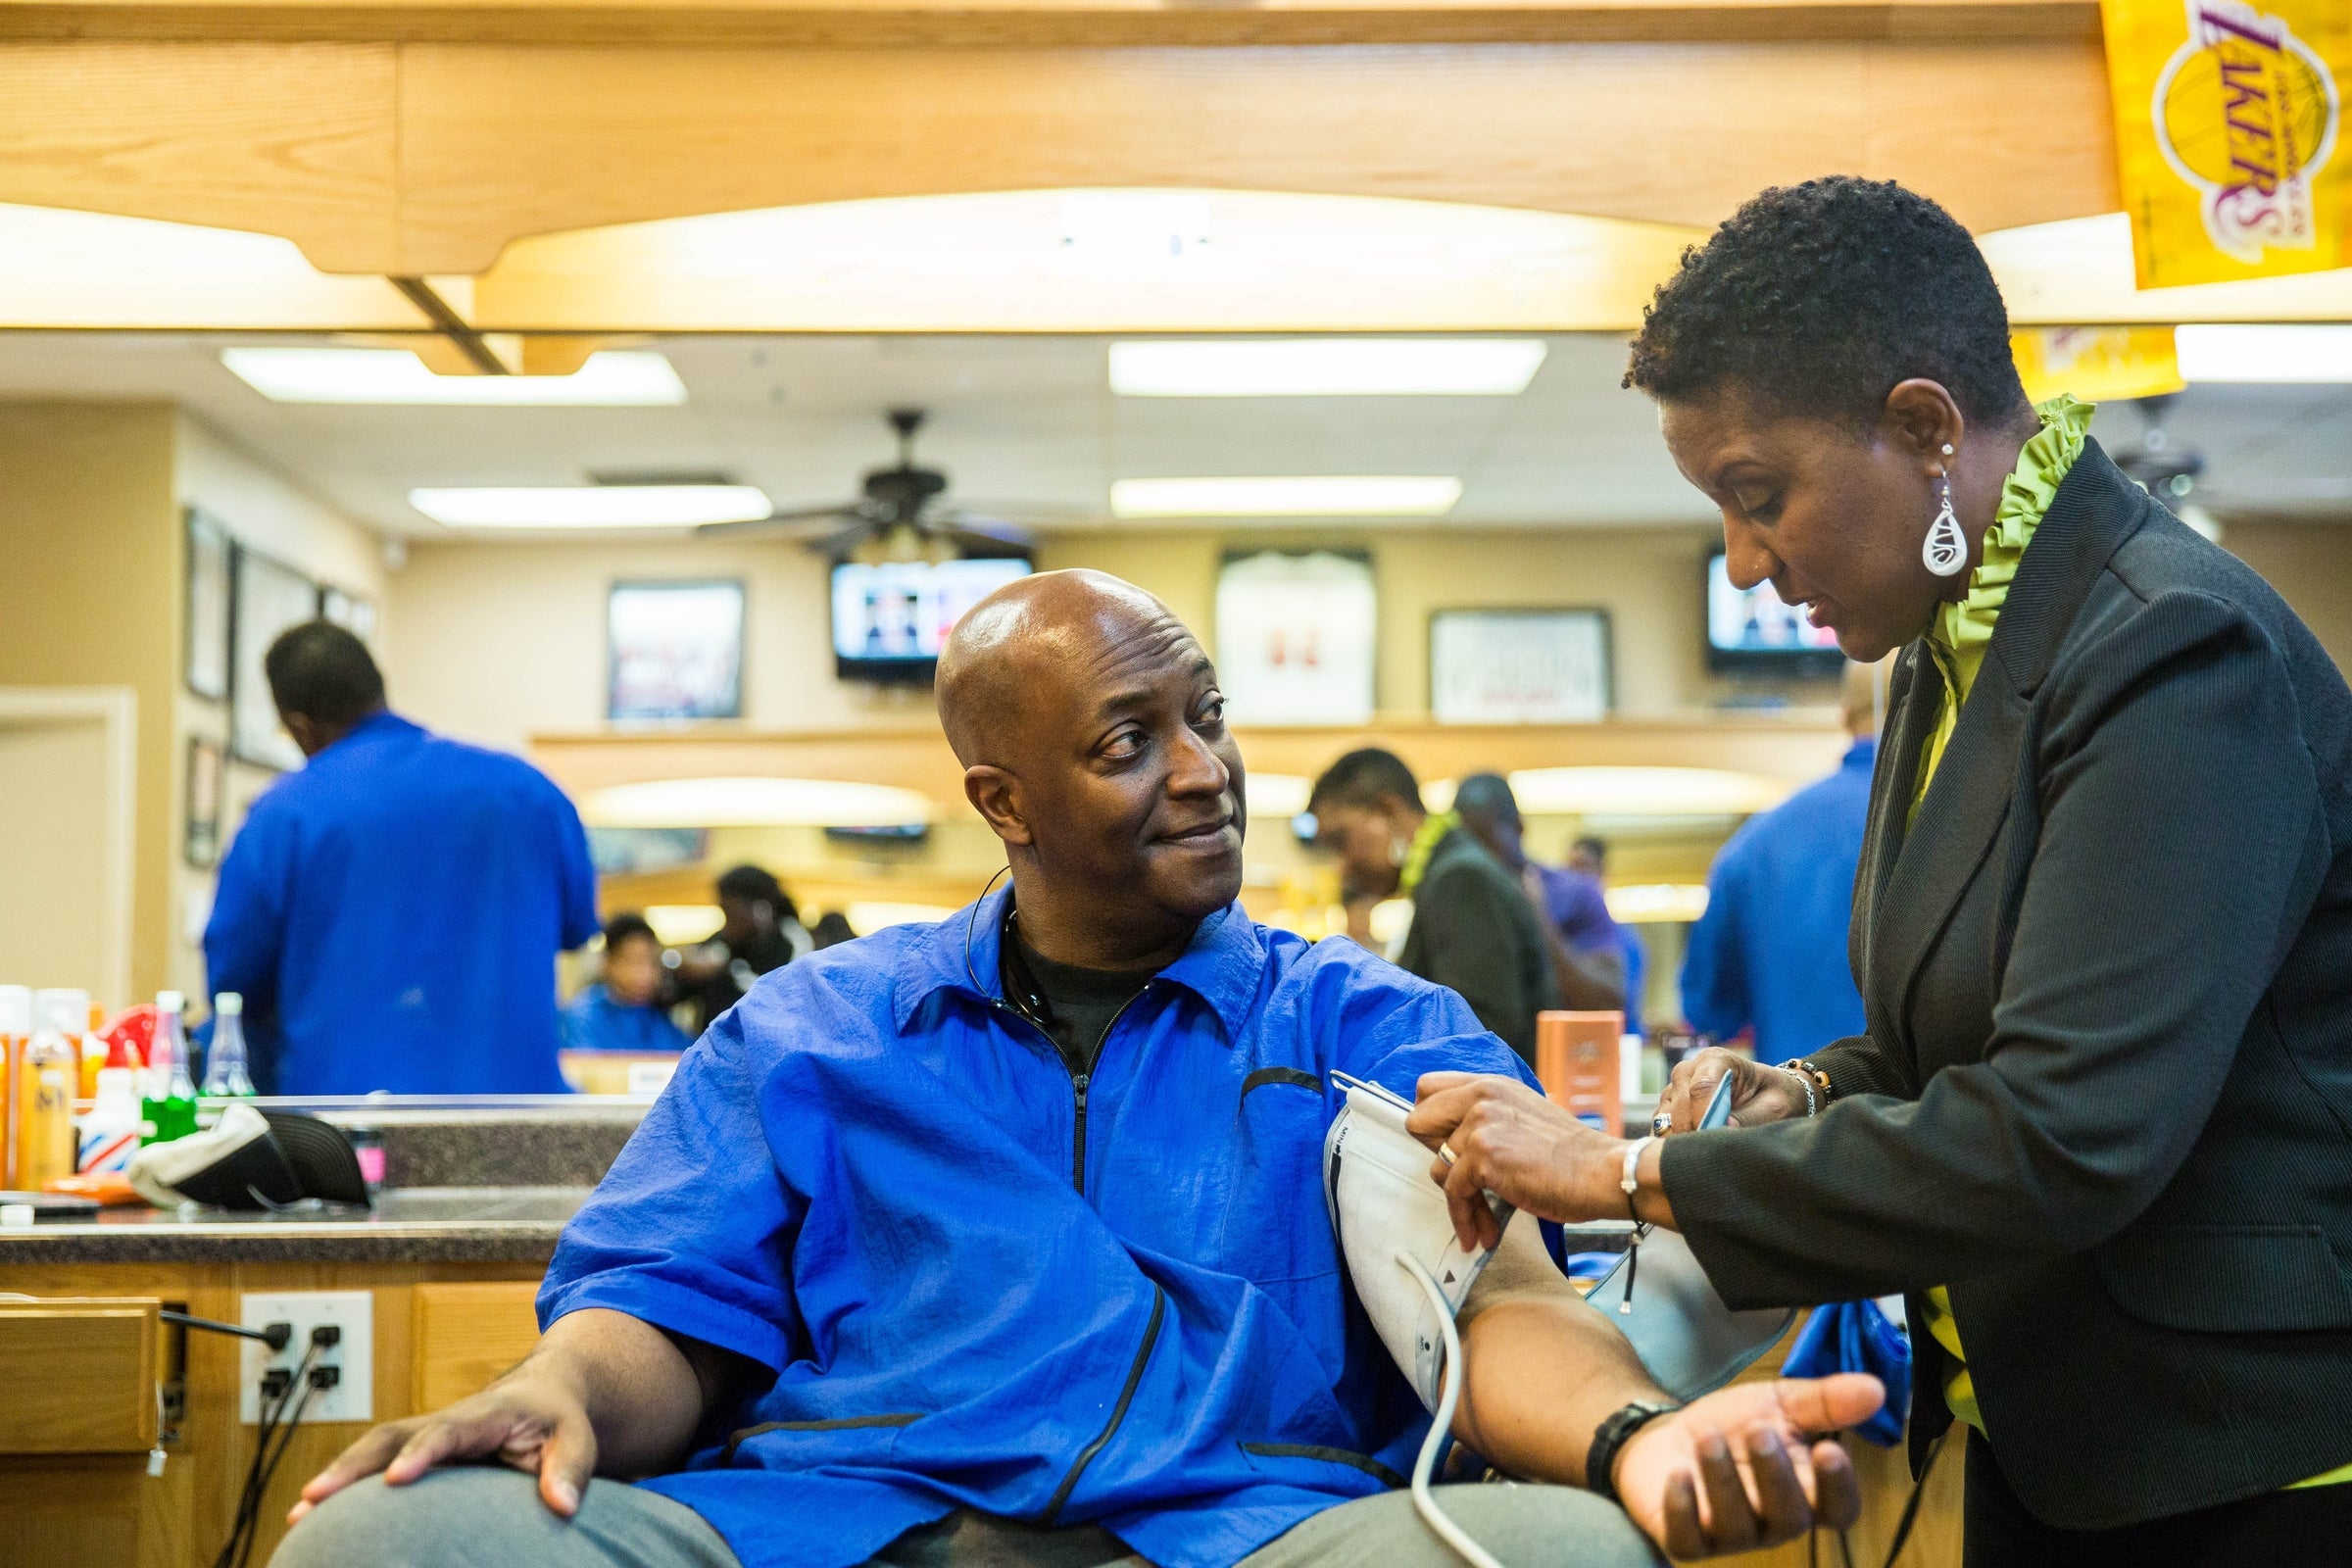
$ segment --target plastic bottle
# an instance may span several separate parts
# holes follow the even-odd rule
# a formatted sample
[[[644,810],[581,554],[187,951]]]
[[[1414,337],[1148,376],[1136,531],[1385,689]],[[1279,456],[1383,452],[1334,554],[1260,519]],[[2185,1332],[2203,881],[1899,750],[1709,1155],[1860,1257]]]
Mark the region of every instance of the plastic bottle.
[[[214,1032],[207,1058],[202,1094],[209,1098],[252,1097],[257,1093],[248,1071],[247,1052],[241,1024],[242,1003],[241,994],[224,992],[216,995]]]
[[[102,1035],[105,1018],[103,1006],[94,1002],[87,1008],[86,1029],[80,1040],[81,1056],[76,1098],[87,1101],[95,1098],[97,1088],[97,1074],[107,1064],[108,1047]]]
[[[19,1070],[17,1182],[21,1190],[38,1192],[44,1182],[74,1175],[77,1152],[73,1123],[73,1098],[79,1067],[74,1034],[86,1018],[87,999],[81,992],[44,991],[34,996],[37,1027],[23,1052]]]
[[[147,1121],[142,1109],[140,1082],[144,1072],[127,1041],[118,1038],[110,1045],[105,1065],[98,1071],[93,1109],[81,1124],[78,1165],[84,1173],[125,1170],[143,1141]]]
[[[0,1189],[14,1188],[16,1175],[17,1071],[21,1054],[32,1030],[32,993],[27,987],[0,984]]]
[[[188,1050],[181,1022],[184,998],[179,992],[166,991],[157,995],[158,1019],[149,1057],[141,1106],[142,1118],[150,1124],[144,1143],[169,1142],[191,1135],[195,1130],[196,1089],[188,1068]]]

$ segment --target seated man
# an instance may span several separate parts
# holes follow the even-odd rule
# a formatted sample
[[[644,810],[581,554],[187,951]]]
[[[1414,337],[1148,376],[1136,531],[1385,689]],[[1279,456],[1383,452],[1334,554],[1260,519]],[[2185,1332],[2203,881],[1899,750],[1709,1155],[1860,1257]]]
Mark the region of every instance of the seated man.
[[[1022,579],[972,610],[942,658],[938,703],[974,805],[1004,843],[1015,884],[939,925],[901,927],[818,953],[766,977],[702,1038],[559,1249],[541,1294],[541,1346],[491,1390],[441,1412],[376,1428],[306,1487],[279,1568],[523,1563],[584,1568],[838,1568],[862,1563],[1453,1568],[1397,1486],[1430,1421],[1349,1291],[1318,1171],[1344,1070],[1408,1093],[1425,1070],[1520,1071],[1460,1000],[1339,940],[1315,946],[1251,922],[1239,906],[1244,773],[1208,659],[1159,603],[1112,577],[1063,571]],[[1881,1389],[1864,1377],[1736,1387],[1640,1426],[1605,1474],[1634,1519],[1579,1486],[1597,1428],[1633,1401],[1662,1399],[1614,1327],[1572,1294],[1532,1224],[1516,1224],[1463,1313],[1467,1388],[1454,1433],[1511,1474],[1564,1485],[1441,1488],[1445,1507],[1513,1566],[1651,1562],[1650,1539],[1685,1556],[1740,1548],[1852,1518],[1858,1492],[1838,1448],[1809,1440],[1875,1410]]]
[[[690,1044],[661,1004],[666,1000],[668,977],[662,963],[662,947],[649,922],[639,913],[625,912],[613,917],[605,928],[602,978],[586,986],[562,1009],[563,1043],[566,1050],[629,1053],[682,1053]]]

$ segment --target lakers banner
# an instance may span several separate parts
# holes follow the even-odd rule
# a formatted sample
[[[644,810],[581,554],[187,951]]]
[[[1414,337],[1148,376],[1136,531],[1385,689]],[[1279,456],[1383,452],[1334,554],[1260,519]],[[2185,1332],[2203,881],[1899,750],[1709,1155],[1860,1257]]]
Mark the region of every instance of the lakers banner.
[[[2332,0],[2103,0],[2103,16],[2125,206],[2132,217],[2137,283],[2141,288],[2237,279],[2352,266],[2352,150],[2341,147],[2342,84],[2352,80],[2352,2]]]
[[[2029,399],[2036,404],[2064,391],[2092,403],[2155,396],[2180,391],[2185,386],[2177,359],[2174,327],[2168,326],[2023,328],[2012,333],[2013,355]]]

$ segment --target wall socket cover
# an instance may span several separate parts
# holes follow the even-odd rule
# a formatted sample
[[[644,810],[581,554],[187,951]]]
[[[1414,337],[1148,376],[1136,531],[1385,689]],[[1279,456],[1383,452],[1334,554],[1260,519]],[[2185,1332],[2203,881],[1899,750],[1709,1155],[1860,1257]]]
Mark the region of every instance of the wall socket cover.
[[[292,1373],[310,1348],[310,1333],[315,1326],[332,1324],[341,1330],[340,1343],[314,1357],[313,1366],[335,1366],[340,1372],[336,1388],[312,1393],[301,1417],[305,1425],[326,1422],[364,1422],[372,1421],[372,1293],[368,1291],[339,1292],[245,1293],[241,1298],[239,1323],[258,1330],[279,1320],[293,1324],[294,1335],[283,1350],[273,1352],[261,1341],[241,1341],[240,1419],[247,1425],[259,1425],[262,1406],[260,1384],[266,1371],[276,1366]]]

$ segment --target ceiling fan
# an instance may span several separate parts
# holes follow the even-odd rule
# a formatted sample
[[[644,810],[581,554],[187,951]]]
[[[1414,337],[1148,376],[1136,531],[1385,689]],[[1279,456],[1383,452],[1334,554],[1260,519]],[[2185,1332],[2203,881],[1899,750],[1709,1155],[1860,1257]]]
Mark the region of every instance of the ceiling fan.
[[[918,466],[913,460],[913,441],[928,416],[926,409],[906,407],[889,410],[885,417],[899,440],[898,464],[866,472],[858,498],[835,505],[776,512],[764,518],[701,525],[697,535],[724,535],[798,525],[836,524],[808,538],[811,551],[845,560],[863,543],[885,540],[904,527],[924,539],[943,542],[969,556],[1026,555],[1033,547],[1031,532],[1015,523],[942,503],[950,478],[940,469]]]

